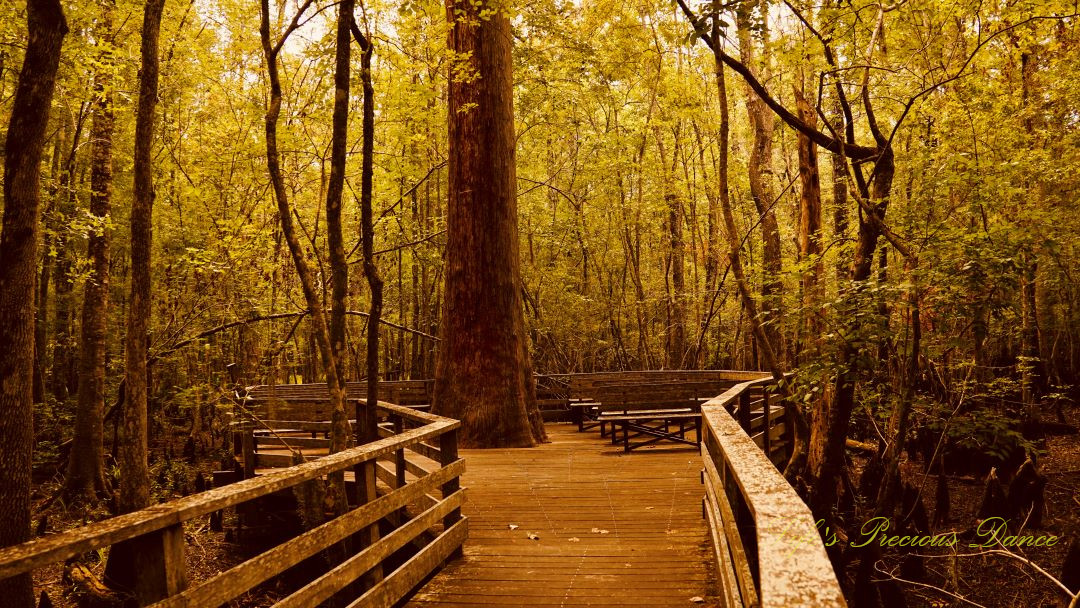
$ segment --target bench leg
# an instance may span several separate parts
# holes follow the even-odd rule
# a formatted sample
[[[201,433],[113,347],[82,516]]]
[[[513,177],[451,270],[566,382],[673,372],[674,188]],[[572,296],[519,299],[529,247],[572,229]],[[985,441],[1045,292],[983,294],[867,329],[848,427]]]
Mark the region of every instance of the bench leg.
[[[630,451],[629,436],[629,431],[628,433],[629,426],[629,422],[627,421],[622,422],[623,445],[625,453]]]
[[[701,433],[702,425],[702,421],[700,416],[695,419],[695,425],[696,443],[700,446],[702,439],[702,431]]]

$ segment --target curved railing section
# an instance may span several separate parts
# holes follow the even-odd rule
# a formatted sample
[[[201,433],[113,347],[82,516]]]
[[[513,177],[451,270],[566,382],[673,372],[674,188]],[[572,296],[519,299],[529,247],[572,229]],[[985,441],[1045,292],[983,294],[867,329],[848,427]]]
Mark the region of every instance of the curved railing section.
[[[286,468],[279,468],[232,484],[0,550],[0,579],[25,573],[101,548],[129,544],[139,556],[133,594],[139,607],[222,606],[307,559],[341,543],[351,543],[352,550],[332,567],[315,573],[313,578],[274,606],[316,606],[347,587],[360,590],[350,607],[393,605],[449,557],[459,553],[467,534],[467,519],[460,514],[465,490],[459,485],[465,462],[458,456],[457,437],[458,421],[380,402],[379,411],[393,421],[392,429],[382,428],[382,439]],[[352,474],[353,484],[349,510],[207,580],[189,587],[185,563],[184,523],[231,508],[251,508],[259,499],[291,488],[301,492],[303,485],[340,473]],[[406,507],[420,504],[419,512],[402,513]],[[376,492],[376,478],[389,483]],[[380,536],[380,521],[391,531]],[[406,461],[405,453],[421,457]]]
[[[719,579],[718,584],[726,607],[785,608],[795,606],[806,608],[833,608],[846,606],[837,578],[827,555],[814,519],[806,505],[778,471],[777,464],[785,460],[791,445],[792,425],[784,405],[770,392],[776,385],[770,376],[740,383],[702,406],[702,450],[704,465],[702,476],[706,491],[703,506],[711,534]]]

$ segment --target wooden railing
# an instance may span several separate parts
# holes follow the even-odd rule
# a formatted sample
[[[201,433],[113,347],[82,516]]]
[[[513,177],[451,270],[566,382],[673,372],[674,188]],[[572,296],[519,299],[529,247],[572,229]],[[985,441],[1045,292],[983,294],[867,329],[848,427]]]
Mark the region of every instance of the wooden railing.
[[[467,534],[467,519],[460,514],[465,492],[459,485],[465,462],[457,454],[457,421],[382,403],[378,409],[393,420],[393,430],[387,430],[379,440],[222,487],[0,550],[0,579],[32,571],[96,549],[126,544],[138,552],[136,586],[132,592],[141,607],[220,606],[331,547],[353,547],[334,565],[274,605],[288,607],[315,606],[347,587],[357,593],[347,601],[349,608],[365,606],[382,607],[393,605],[446,559],[459,553]],[[231,507],[242,507],[263,497],[308,483],[319,483],[330,474],[350,471],[354,477],[349,510],[205,581],[189,587],[185,565],[185,523]],[[405,507],[418,504],[419,513],[402,514]],[[388,489],[376,493],[376,478],[385,482]],[[380,520],[391,531],[380,537]],[[406,453],[423,457],[408,462]],[[401,550],[407,546],[411,554],[403,556]]]
[[[814,520],[808,508],[775,467],[786,457],[790,444],[791,423],[787,419],[785,406],[768,390],[775,385],[771,377],[740,383],[702,406],[702,450],[704,465],[702,476],[706,491],[703,508],[710,529],[719,578],[718,585],[728,608],[739,607],[785,608],[792,606],[807,608],[833,608],[846,606],[843,595]]]

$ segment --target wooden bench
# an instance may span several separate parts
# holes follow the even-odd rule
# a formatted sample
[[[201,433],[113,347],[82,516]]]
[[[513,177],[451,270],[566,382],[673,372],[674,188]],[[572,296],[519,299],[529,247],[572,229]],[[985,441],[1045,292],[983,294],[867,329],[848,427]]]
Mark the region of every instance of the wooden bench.
[[[627,408],[637,410],[660,409],[682,417],[680,434],[685,435],[685,422],[697,417],[694,412],[699,404],[719,394],[742,380],[727,377],[723,374],[698,374],[691,372],[672,372],[668,377],[655,371],[629,375],[611,375],[607,374],[575,381],[577,394],[571,406],[574,411],[574,419],[580,431],[599,426],[602,437],[606,436],[607,428],[615,415],[630,416],[641,416],[641,412],[627,412]],[[678,410],[692,410],[686,413]]]
[[[665,441],[697,446],[700,435],[700,405],[731,387],[736,382],[729,380],[711,379],[637,383],[596,383],[591,389],[596,405],[581,407],[582,418],[589,417],[593,424],[601,426],[601,436],[605,435],[605,426],[610,425],[612,443],[616,443],[620,437],[625,451]],[[687,438],[688,424],[695,432],[693,439]],[[645,441],[631,442],[637,437],[645,437]]]

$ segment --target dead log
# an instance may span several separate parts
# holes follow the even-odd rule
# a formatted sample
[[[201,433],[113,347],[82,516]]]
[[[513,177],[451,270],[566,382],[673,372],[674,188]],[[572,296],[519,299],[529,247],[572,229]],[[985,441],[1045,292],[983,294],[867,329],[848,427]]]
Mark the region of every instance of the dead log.
[[[71,596],[79,608],[119,608],[124,605],[124,597],[107,587],[89,568],[80,564],[69,563],[64,567],[63,581],[72,587]]]

